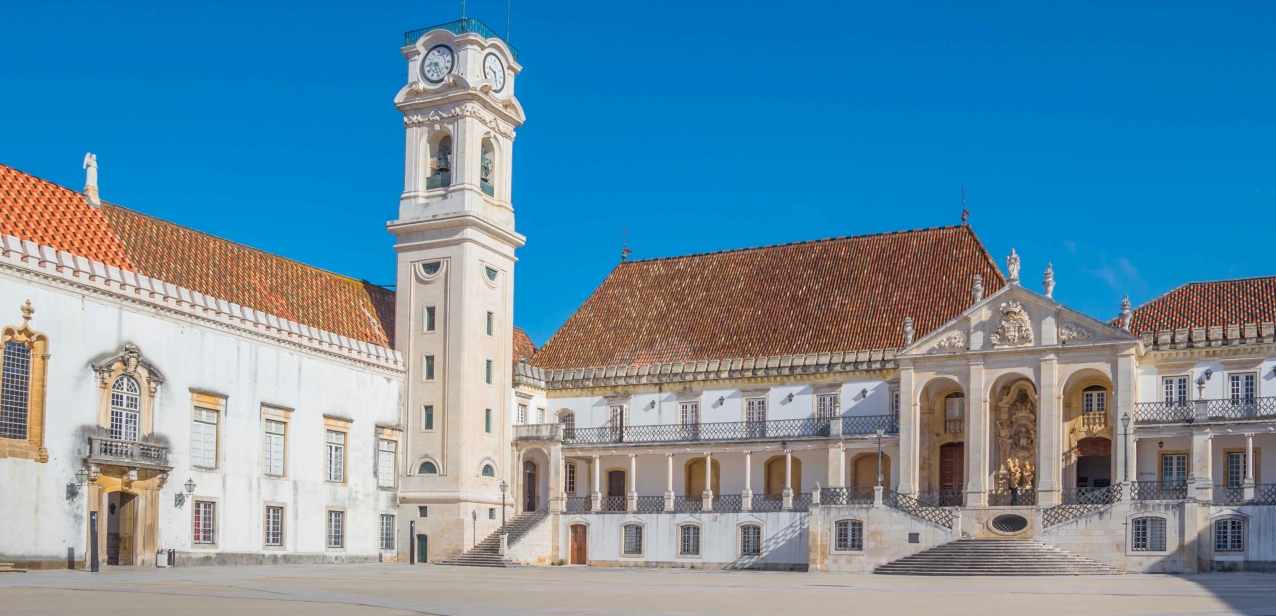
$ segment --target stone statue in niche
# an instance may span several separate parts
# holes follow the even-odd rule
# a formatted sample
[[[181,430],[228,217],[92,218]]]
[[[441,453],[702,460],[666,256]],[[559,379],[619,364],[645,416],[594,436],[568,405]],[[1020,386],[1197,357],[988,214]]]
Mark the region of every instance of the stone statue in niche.
[[[490,176],[492,165],[491,159],[486,152],[483,152],[481,156],[481,181],[490,183]]]
[[[1030,318],[1020,303],[1012,300],[1001,304],[1000,308],[1002,315],[997,327],[989,338],[993,347],[1004,346],[1017,346],[1031,343],[1034,338],[1032,331]]]
[[[996,426],[997,430],[998,456],[1001,462],[997,475],[998,486],[1003,489],[1031,489],[1035,480],[1036,438],[1037,423],[1035,398],[1027,387],[1017,386],[1004,393],[1001,398]]]

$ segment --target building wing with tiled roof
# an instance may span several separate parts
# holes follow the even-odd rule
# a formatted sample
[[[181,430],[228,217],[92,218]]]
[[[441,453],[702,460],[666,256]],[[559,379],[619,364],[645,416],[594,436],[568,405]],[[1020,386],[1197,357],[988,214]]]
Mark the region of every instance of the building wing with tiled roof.
[[[555,335],[532,357],[530,364],[546,370],[612,365],[630,365],[677,361],[893,348],[904,347],[903,318],[912,316],[918,337],[950,320],[970,305],[973,275],[981,275],[988,294],[1004,286],[1004,278],[977,237],[968,225],[880,234],[838,238],[695,255],[620,263]]]
[[[1269,322],[1276,321],[1276,276],[1189,283],[1181,286],[1135,309],[1129,329],[1136,334],[1151,332]]]
[[[107,203],[98,208],[88,204],[85,195],[0,164],[0,234],[10,235],[169,283],[342,336],[388,348],[393,347],[394,293],[381,287],[313,267]]]

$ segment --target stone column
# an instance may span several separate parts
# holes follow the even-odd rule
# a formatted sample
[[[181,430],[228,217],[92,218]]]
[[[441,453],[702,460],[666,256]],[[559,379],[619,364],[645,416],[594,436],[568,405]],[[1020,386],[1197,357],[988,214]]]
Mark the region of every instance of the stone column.
[[[674,453],[666,453],[667,463],[667,478],[666,489],[664,495],[664,511],[671,512],[675,510],[674,499],[675,501],[674,488]]]
[[[844,445],[840,442],[828,448],[828,474],[827,483],[829,487],[843,487],[845,483],[844,479],[846,474],[844,464],[845,460],[844,449]]]
[[[1130,473],[1131,481],[1138,481],[1138,436],[1132,436],[1130,443],[1129,459],[1130,467]]]
[[[705,486],[702,495],[702,511],[712,511],[712,504],[713,496],[711,479],[712,479],[712,456],[711,452],[705,452],[704,456],[705,466]]]
[[[637,477],[636,470],[636,462],[637,454],[630,454],[630,460],[628,478],[629,488],[626,501],[627,511],[632,512],[637,512],[637,500],[636,481]]]
[[[592,511],[603,511],[602,504],[602,496],[600,490],[600,456],[594,455],[591,461],[592,485],[591,499],[593,504]]]
[[[742,492],[742,511],[751,511],[752,498],[751,481],[751,451],[745,451],[744,479],[744,488]]]
[[[1195,481],[1195,494],[1188,494],[1189,499],[1195,497],[1198,501],[1207,503],[1212,501],[1213,493],[1212,454],[1212,432],[1207,428],[1197,426],[1193,429],[1192,452],[1192,467],[1191,476]]]
[[[972,356],[970,360],[967,398],[966,437],[966,497],[965,501],[967,506],[985,506],[987,502],[987,486],[989,459],[990,426],[989,407],[985,391],[984,367],[982,357]]]
[[[1053,354],[1049,354],[1040,363],[1040,386],[1038,394],[1038,405],[1037,428],[1038,432],[1037,479],[1038,504],[1042,506],[1052,506],[1060,503],[1061,495],[1062,448],[1061,444],[1062,422],[1061,412],[1062,394],[1057,373],[1057,357]]]
[[[788,510],[792,509],[793,493],[791,482],[792,460],[792,450],[785,450],[785,486],[782,493],[782,505],[783,509]]]
[[[920,415],[919,405],[914,395],[915,384],[911,361],[903,360],[900,364],[900,386],[899,453],[897,464],[899,471],[898,492],[906,494],[916,494],[919,485]]]
[[[551,513],[561,513],[564,509],[565,500],[564,487],[564,462],[561,443],[555,443],[550,446],[549,465],[549,497],[548,508]]]
[[[1122,352],[1117,359],[1117,371],[1114,377],[1115,400],[1112,406],[1112,414],[1109,420],[1117,439],[1113,441],[1114,482],[1118,480],[1124,481],[1126,468],[1133,472],[1135,467],[1126,465],[1130,450],[1130,438],[1133,432],[1135,414],[1133,405],[1136,394],[1137,380],[1137,368],[1132,350]],[[1130,419],[1130,427],[1123,427],[1121,418],[1128,415]],[[1138,475],[1133,475],[1131,480],[1136,480]],[[1158,400],[1161,393],[1157,392]],[[1129,492],[1128,485],[1125,492]]]
[[[1246,433],[1246,460],[1245,475],[1243,485],[1244,495],[1243,497],[1245,501],[1253,501],[1255,493],[1255,483],[1254,472],[1255,462],[1253,446],[1254,433]]]

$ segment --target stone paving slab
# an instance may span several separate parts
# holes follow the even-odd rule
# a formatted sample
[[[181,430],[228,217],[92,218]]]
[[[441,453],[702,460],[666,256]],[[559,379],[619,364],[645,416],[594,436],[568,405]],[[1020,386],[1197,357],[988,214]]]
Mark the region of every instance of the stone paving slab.
[[[1144,575],[1015,578],[909,577],[844,574],[546,567],[498,569],[390,564],[214,567],[159,569],[109,568],[97,574],[74,571],[39,571],[0,577],[0,615],[80,614],[106,611],[134,616],[207,615],[395,616],[406,613],[446,616],[575,615],[726,614],[754,615],[913,614],[1049,616],[1056,614],[1239,614],[1276,616],[1276,574],[1213,574],[1186,576]]]

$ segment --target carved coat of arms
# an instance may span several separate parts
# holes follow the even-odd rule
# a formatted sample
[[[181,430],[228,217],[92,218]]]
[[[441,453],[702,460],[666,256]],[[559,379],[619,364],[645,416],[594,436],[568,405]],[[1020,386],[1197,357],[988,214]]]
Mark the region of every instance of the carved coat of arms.
[[[1030,318],[1020,303],[1012,300],[1001,304],[1000,308],[1002,315],[997,327],[990,337],[991,346],[1014,346],[1028,344],[1033,341]]]

